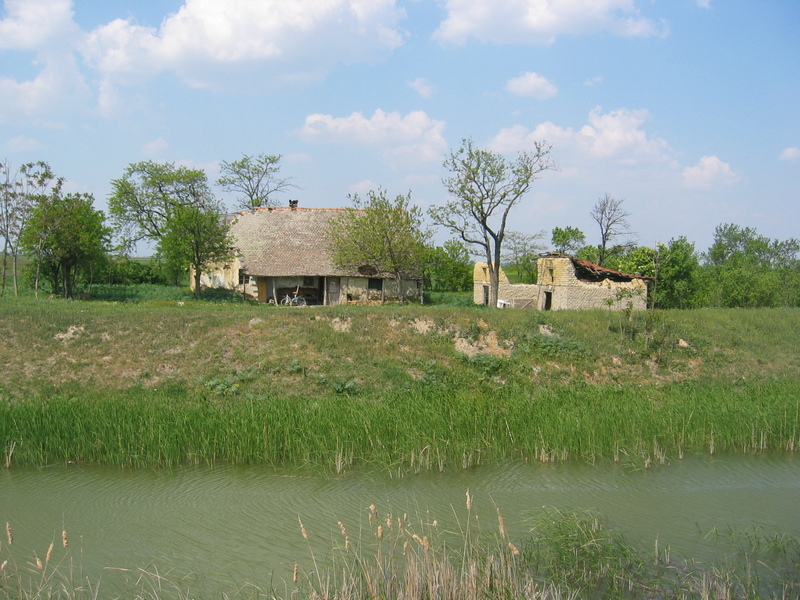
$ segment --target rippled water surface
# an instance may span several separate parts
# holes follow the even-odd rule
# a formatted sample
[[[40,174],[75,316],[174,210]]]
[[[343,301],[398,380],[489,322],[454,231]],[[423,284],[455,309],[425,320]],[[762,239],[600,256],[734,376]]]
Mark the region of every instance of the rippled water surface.
[[[394,478],[380,472],[361,472],[342,477],[285,474],[258,467],[189,468],[167,471],[129,470],[79,466],[0,471],[0,519],[14,527],[15,553],[43,556],[50,542],[60,540],[61,529],[67,529],[73,554],[79,547],[84,569],[91,576],[111,577],[105,567],[135,568],[156,565],[161,573],[193,574],[197,585],[277,585],[290,578],[293,564],[310,562],[308,545],[299,532],[298,517],[310,532],[315,551],[323,554],[340,536],[337,521],[343,521],[353,537],[366,523],[367,507],[374,503],[379,511],[412,516],[455,528],[465,513],[465,491],[469,489],[484,527],[496,525],[495,507],[499,508],[513,537],[523,539],[528,523],[546,506],[564,509],[595,509],[607,517],[609,525],[624,532],[630,541],[643,548],[671,546],[673,557],[712,557],[715,541],[706,535],[712,529],[800,535],[800,458],[790,455],[693,457],[641,471],[612,464],[591,465],[581,464],[549,465],[516,463],[443,474],[425,474]]]

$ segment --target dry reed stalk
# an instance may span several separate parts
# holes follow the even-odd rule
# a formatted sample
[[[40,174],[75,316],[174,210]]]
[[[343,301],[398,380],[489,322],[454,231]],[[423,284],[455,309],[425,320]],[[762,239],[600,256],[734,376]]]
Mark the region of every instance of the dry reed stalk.
[[[48,548],[46,555],[45,562],[45,564],[49,563],[51,559],[54,547],[54,543],[51,543]]]
[[[519,550],[514,544],[509,541],[508,543],[508,547],[516,557],[520,555],[520,551]]]
[[[299,580],[298,565],[297,563],[294,564],[293,575],[293,583],[298,583]]]
[[[62,547],[67,548],[69,544],[66,530],[62,530],[62,535],[61,533],[62,541]]]
[[[499,507],[496,507],[497,513],[499,529],[502,539],[506,540],[508,539],[507,532],[505,527],[504,520],[500,512]]]
[[[43,564],[41,560],[37,555],[35,558],[36,567],[40,570],[43,570]]]
[[[8,563],[8,560],[4,560],[2,564],[0,564],[0,572],[4,572]]]
[[[301,520],[298,517],[298,520],[303,538],[307,540],[309,539],[307,532]]]
[[[11,530],[10,525],[7,521],[6,523],[6,531],[8,543],[10,545],[14,544],[13,543],[13,535]]]
[[[382,525],[378,525],[376,535],[377,535],[377,539],[381,540],[383,537],[383,527]]]
[[[341,521],[337,521],[340,528],[340,530],[345,539],[345,548],[346,550],[350,550],[351,544],[350,545],[350,540],[345,527],[343,523]]]
[[[472,508],[472,499],[469,490],[467,490],[466,493],[466,507],[468,512],[470,512]]]

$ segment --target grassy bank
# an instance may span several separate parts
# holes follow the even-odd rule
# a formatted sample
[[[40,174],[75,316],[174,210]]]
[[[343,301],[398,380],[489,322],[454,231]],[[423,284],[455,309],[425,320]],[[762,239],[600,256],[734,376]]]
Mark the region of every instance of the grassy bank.
[[[400,471],[467,467],[504,458],[543,460],[615,458],[638,467],[696,452],[795,450],[800,440],[800,310],[708,310],[638,314],[632,319],[608,311],[542,313],[439,306],[325,307],[293,309],[247,305],[164,301],[130,303],[11,300],[0,302],[0,366],[0,447],[6,464],[48,464],[69,461],[143,466],[222,461],[322,466],[339,472],[364,463]]]

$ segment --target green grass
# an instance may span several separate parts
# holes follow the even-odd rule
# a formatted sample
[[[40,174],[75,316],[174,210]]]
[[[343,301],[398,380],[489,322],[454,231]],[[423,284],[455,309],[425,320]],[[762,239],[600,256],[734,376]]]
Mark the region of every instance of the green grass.
[[[607,311],[546,313],[439,306],[325,307],[294,308],[255,306],[245,303],[163,299],[122,302],[9,299],[0,302],[0,362],[0,450],[11,465],[49,464],[67,461],[142,466],[224,462],[308,465],[340,471],[366,464],[394,471],[461,468],[496,460],[620,460],[638,469],[696,452],[794,451],[800,441],[800,310],[714,310],[641,313],[629,321]]]

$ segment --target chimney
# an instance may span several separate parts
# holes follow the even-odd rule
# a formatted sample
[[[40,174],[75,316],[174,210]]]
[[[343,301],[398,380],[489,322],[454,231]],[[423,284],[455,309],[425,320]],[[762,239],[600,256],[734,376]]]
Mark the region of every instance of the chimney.
[[[294,199],[296,200],[289,200],[289,205],[290,209],[294,210],[297,208],[298,204],[298,200]]]

